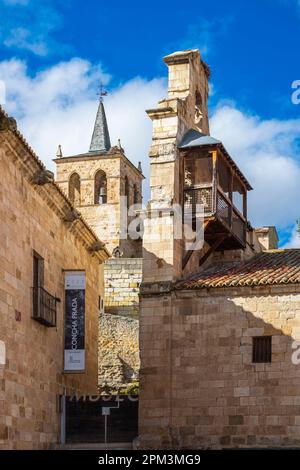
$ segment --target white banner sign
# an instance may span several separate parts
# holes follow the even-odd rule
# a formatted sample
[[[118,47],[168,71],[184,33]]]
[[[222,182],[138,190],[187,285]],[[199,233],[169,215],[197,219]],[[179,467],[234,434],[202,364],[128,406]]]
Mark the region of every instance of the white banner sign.
[[[65,272],[65,336],[64,359],[64,370],[71,372],[81,372],[85,370],[85,272],[74,272]]]

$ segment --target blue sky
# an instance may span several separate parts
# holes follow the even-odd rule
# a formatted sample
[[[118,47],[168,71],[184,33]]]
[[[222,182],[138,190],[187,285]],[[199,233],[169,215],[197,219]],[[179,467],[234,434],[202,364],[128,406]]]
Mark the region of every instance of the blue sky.
[[[87,146],[95,113],[97,84],[100,79],[105,82],[109,93],[106,106],[113,140],[120,136],[128,155],[135,162],[142,160],[147,175],[149,169],[147,151],[151,136],[151,125],[142,109],[153,106],[165,95],[167,70],[161,58],[174,50],[198,47],[212,69],[210,107],[213,134],[222,140],[249,178],[257,192],[250,196],[250,215],[255,225],[276,224],[280,232],[282,244],[297,245],[298,240],[295,234],[295,222],[300,213],[295,206],[300,196],[298,185],[300,174],[300,107],[291,102],[291,83],[299,78],[300,1],[294,0],[213,1],[191,0],[187,3],[174,1],[127,2],[32,0],[0,0],[0,79],[6,83],[6,109],[18,118],[20,127],[31,144],[50,167],[58,142],[67,153],[84,150],[80,145]],[[145,183],[145,197],[149,194]]]

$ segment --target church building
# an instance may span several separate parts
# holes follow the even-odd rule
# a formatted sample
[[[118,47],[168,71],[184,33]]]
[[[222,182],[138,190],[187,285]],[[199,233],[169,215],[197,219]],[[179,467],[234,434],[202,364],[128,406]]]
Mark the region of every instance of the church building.
[[[142,174],[141,167],[137,168],[126,156],[120,144],[113,146],[111,144],[103,100],[101,96],[94,126],[89,151],[78,155],[63,156],[60,146],[55,161],[57,170],[56,181],[64,192],[80,211],[87,222],[91,226],[113,255],[129,258],[134,257],[141,257],[142,249],[141,238],[134,240],[127,236],[126,229],[130,222],[127,218],[127,209],[134,204],[138,205],[142,204],[142,182],[144,178]]]

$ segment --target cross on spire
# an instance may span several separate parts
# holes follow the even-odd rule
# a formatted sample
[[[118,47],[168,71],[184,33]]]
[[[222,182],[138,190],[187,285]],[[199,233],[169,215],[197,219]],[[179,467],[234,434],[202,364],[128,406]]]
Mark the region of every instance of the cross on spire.
[[[100,90],[98,94],[100,96],[98,109],[97,113],[93,132],[90,147],[89,152],[106,152],[110,150],[111,146],[110,138],[109,133],[103,101],[103,97],[107,95],[107,93],[104,89],[102,84],[100,81]]]

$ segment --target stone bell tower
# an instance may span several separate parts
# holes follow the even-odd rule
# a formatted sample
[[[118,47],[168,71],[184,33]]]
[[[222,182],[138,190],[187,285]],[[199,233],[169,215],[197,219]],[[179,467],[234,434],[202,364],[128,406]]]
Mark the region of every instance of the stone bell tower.
[[[141,239],[131,239],[127,233],[123,234],[124,217],[126,223],[130,224],[131,216],[127,214],[127,209],[134,204],[142,204],[142,185],[143,177],[141,167],[137,167],[127,158],[121,145],[111,145],[108,126],[102,96],[99,103],[89,149],[86,153],[68,156],[63,155],[60,147],[55,161],[57,172],[57,183],[78,209],[88,223],[94,230],[99,238],[105,243],[109,251],[113,254],[117,252],[126,257],[141,257]]]
[[[203,135],[209,135],[208,110],[208,89],[209,67],[201,60],[199,50],[184,50],[164,57],[164,61],[168,67],[168,97],[159,102],[157,108],[146,111],[153,122],[153,134],[150,152],[151,166],[150,180],[151,194],[145,226],[143,246],[144,268],[144,283],[151,283],[157,281],[171,281],[180,275],[182,270],[182,257],[183,245],[182,240],[175,238],[175,218],[172,209],[173,204],[182,204],[182,191],[183,165],[178,146],[185,134],[191,129]]]

